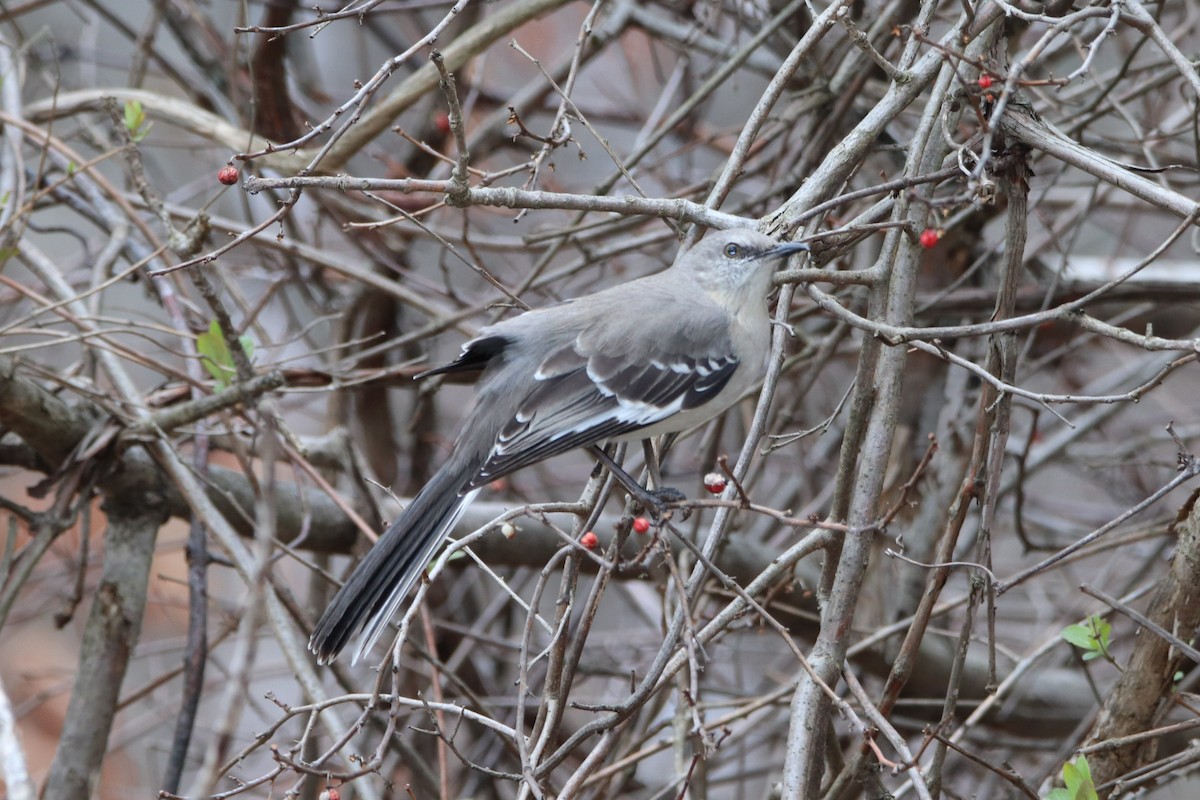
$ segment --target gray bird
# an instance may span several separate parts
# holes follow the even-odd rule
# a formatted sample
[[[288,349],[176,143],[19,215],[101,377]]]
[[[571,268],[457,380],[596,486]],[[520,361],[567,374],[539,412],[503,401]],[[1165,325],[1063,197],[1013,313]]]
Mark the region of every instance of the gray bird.
[[[779,244],[753,229],[714,231],[664,271],[547,308],[533,310],[482,329],[455,361],[417,377],[456,372],[480,372],[476,403],[447,460],[364,557],[325,610],[308,643],[321,664],[334,660],[357,630],[363,629],[352,660],[356,663],[370,650],[482,485],[561,452],[602,442],[640,439],[691,428],[719,414],[763,378],[771,334],[767,298],[772,285],[773,263],[808,246],[798,243]]]

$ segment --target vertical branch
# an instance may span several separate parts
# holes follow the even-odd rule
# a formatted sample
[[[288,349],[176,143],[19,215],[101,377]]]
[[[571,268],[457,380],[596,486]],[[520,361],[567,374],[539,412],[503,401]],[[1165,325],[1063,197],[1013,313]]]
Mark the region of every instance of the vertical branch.
[[[1000,491],[1003,464],[1011,423],[1012,396],[986,384],[980,396],[978,422],[969,479],[975,488],[982,479],[980,528],[976,545],[975,562],[984,568],[972,570],[970,601],[965,614],[939,723],[943,729],[951,725],[957,711],[960,686],[978,607],[983,602],[988,610],[989,650],[989,687],[995,686],[994,625],[993,619],[995,592],[991,578],[992,556],[991,538]],[[997,321],[1013,316],[1024,263],[1028,211],[1029,173],[1025,148],[1019,144],[1012,147],[1002,165],[1003,189],[1008,202],[1004,260],[992,318]],[[1016,332],[1002,332],[990,338],[985,368],[1010,386],[1016,381],[1018,354]],[[948,743],[940,737],[935,744],[929,772],[931,793],[936,796],[942,789],[944,763],[948,750]],[[960,501],[979,489],[965,486]],[[962,502],[959,511],[965,511],[967,503]]]
[[[76,800],[92,796],[114,720],[120,688],[141,629],[157,530],[168,518],[161,487],[156,483],[136,488],[130,487],[119,496],[109,496],[103,507],[109,520],[102,573],[85,629],[77,673],[64,727],[42,795],[45,800]]]
[[[199,519],[193,518],[189,526],[189,534],[186,551],[188,568],[188,627],[181,706],[172,739],[172,745],[164,773],[162,789],[172,795],[178,792],[202,694],[205,670],[208,658],[207,637],[207,571],[209,558],[205,538],[206,527]]]
[[[1107,695],[1088,740],[1088,746],[1149,730],[1165,705],[1173,702],[1172,685],[1183,656],[1168,640],[1143,628],[1137,636],[1131,656],[1111,692]],[[1200,594],[1195,590],[1200,584],[1200,504],[1196,503],[1200,493],[1193,493],[1179,513],[1176,529],[1179,537],[1170,567],[1149,605],[1148,619],[1155,624],[1188,642],[1200,626]],[[1098,749],[1089,756],[1093,780],[1104,798],[1111,794],[1118,779],[1138,766],[1153,760],[1158,738],[1151,738],[1112,749]]]
[[[442,54],[435,49],[430,55],[430,59],[440,75],[439,86],[447,101],[448,107],[448,123],[456,145],[457,155],[455,165],[451,171],[450,188],[447,194],[447,200],[452,205],[464,205],[468,187],[469,175],[469,162],[470,156],[466,140],[463,114],[453,74],[447,71]]]
[[[844,447],[839,479],[853,480],[849,488],[838,487],[846,500],[847,529],[835,567],[827,560],[823,577],[829,585],[822,608],[821,627],[810,659],[815,676],[833,686],[845,661],[848,639],[870,555],[880,499],[899,412],[907,354],[904,348],[892,347],[879,351],[872,375],[858,375],[857,392],[869,394],[871,400],[854,469],[848,467],[853,454]],[[817,796],[822,780],[825,742],[822,720],[829,714],[829,699],[804,672],[793,697],[784,768],[782,796],[787,800]],[[917,244],[894,229],[888,234],[878,268],[889,277],[871,290],[871,305],[880,312],[879,317],[895,324],[908,324],[913,318],[919,260]],[[904,174],[913,176],[936,170],[948,149],[946,141],[934,137],[945,113],[954,115],[946,102],[957,75],[953,65],[934,61],[925,65],[936,78],[909,151]],[[894,205],[893,220],[923,229],[927,209],[903,197]],[[984,46],[999,29],[993,24],[972,46]],[[916,188],[917,198],[933,193],[928,185]]]

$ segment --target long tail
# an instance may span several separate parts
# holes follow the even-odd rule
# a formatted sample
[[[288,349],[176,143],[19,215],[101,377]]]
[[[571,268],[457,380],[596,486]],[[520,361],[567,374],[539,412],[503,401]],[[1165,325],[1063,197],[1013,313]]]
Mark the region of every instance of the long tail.
[[[459,494],[474,471],[463,459],[451,457],[417,495],[359,563],[325,610],[310,639],[309,648],[322,664],[330,663],[345,647],[351,636],[362,627],[363,632],[356,647],[352,663],[357,663],[374,645],[418,578],[479,490]]]

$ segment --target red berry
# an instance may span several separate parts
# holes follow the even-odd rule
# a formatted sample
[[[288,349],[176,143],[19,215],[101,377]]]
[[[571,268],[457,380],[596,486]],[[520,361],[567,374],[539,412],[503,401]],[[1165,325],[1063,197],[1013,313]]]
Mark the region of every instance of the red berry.
[[[587,531],[580,539],[580,544],[584,547],[590,550],[596,549],[599,544],[599,540],[596,534],[591,531]]]
[[[920,234],[919,241],[922,247],[928,249],[934,247],[941,238],[941,234],[936,230],[931,228],[927,228]]]
[[[646,534],[650,528],[650,523],[645,517],[638,517],[633,520],[632,529],[639,534]]]
[[[726,479],[721,474],[713,472],[706,474],[703,480],[704,486],[707,491],[712,494],[719,494],[723,492],[726,487]]]
[[[239,173],[237,168],[232,165],[227,164],[219,170],[217,178],[222,185],[232,185],[236,184],[239,178]]]
[[[448,114],[444,112],[440,112],[434,116],[434,125],[439,132],[444,135],[449,134],[451,129],[450,120]]]
[[[977,84],[983,89],[987,89],[991,87],[993,83],[993,80],[991,76],[987,74],[982,74],[978,79]]]

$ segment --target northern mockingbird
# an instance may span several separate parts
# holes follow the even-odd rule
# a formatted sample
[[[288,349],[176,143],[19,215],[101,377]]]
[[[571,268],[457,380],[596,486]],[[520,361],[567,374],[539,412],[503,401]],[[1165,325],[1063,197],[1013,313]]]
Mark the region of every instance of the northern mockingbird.
[[[477,400],[447,460],[364,557],[330,603],[308,643],[320,663],[332,662],[358,629],[363,629],[354,654],[355,663],[369,651],[482,485],[561,452],[602,442],[640,439],[691,428],[721,413],[764,376],[771,332],[767,298],[772,285],[773,263],[808,246],[797,243],[780,244],[753,230],[712,231],[667,270],[544,309],[533,310],[482,329],[455,361],[417,377],[456,372],[479,372]]]

